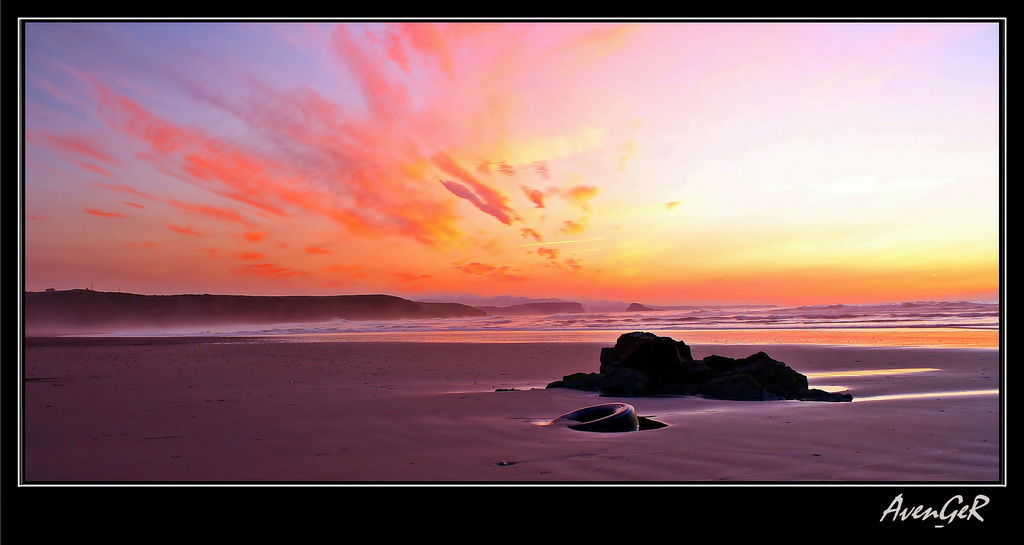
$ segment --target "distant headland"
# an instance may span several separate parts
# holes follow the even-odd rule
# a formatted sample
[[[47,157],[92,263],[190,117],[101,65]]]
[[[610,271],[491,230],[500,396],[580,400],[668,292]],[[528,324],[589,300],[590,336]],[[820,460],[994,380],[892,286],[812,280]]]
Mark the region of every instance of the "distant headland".
[[[47,290],[43,292],[24,292],[24,316],[25,334],[32,336],[71,334],[106,333],[118,330],[239,323],[247,324],[325,321],[335,319],[360,320],[384,320],[410,318],[441,318],[486,316],[486,311],[458,303],[423,303],[385,294],[317,296],[257,296],[194,294],[174,295],[147,295],[74,289],[70,290]]]

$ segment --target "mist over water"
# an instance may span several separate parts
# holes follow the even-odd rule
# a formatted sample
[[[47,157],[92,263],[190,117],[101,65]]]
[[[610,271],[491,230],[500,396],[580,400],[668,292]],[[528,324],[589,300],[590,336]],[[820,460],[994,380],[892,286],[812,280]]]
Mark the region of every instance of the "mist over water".
[[[433,337],[480,341],[513,340],[605,340],[623,331],[693,331],[750,330],[841,330],[931,328],[953,328],[983,330],[997,330],[999,326],[999,305],[992,303],[960,302],[912,302],[899,304],[772,307],[710,307],[635,312],[591,312],[542,315],[382,320],[337,320],[272,324],[244,324],[208,325],[155,330],[136,329],[111,334],[171,336],[318,336],[363,334],[375,340],[405,340],[415,337],[429,339]]]

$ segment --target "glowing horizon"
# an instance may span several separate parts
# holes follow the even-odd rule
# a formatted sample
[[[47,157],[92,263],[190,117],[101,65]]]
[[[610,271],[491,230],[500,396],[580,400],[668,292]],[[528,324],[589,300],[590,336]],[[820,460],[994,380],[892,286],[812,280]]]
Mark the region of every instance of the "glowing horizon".
[[[31,23],[25,24],[25,286],[28,290],[88,288],[139,293],[295,294],[386,293],[415,298],[444,293],[691,303],[851,304],[916,300],[995,300],[999,287],[999,35],[995,23]]]

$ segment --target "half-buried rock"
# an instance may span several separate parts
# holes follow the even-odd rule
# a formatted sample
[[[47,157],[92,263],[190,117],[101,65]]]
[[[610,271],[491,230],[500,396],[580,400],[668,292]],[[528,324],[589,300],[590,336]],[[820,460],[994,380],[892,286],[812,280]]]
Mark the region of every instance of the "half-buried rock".
[[[852,395],[845,393],[832,393],[817,389],[809,389],[807,377],[763,352],[739,359],[714,355],[698,360],[693,359],[691,350],[684,342],[646,332],[634,332],[620,335],[614,347],[602,348],[600,359],[600,371],[596,373],[575,373],[549,384],[547,388],[570,388],[598,392],[606,396],[694,395],[717,399],[738,400],[767,400],[852,401]]]
[[[625,432],[638,431],[640,427],[640,421],[633,406],[625,403],[610,403],[586,407],[572,411],[561,416],[552,421],[551,425],[563,425],[575,430],[597,432]]]

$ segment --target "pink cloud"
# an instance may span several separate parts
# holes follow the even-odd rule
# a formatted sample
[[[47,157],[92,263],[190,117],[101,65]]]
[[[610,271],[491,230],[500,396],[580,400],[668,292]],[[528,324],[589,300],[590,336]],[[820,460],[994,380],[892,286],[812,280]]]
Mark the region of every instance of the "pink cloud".
[[[113,173],[107,169],[91,163],[83,161],[76,161],[76,163],[85,168],[95,173],[100,174],[104,176],[111,177],[116,177]]]
[[[535,171],[542,176],[545,180],[550,179],[550,173],[547,164],[543,162],[535,162],[534,167]]]
[[[442,170],[466,185],[450,181],[442,181],[446,188],[454,194],[469,201],[482,211],[494,217],[508,226],[514,220],[519,220],[517,215],[507,204],[508,199],[504,195],[478,180],[472,175],[461,167],[444,152],[432,156],[432,162]]]
[[[171,224],[167,224],[166,227],[172,231],[180,234],[192,236],[206,236],[202,233],[194,230],[190,227],[192,226],[184,227]]]
[[[250,152],[194,128],[185,128],[157,116],[134,101],[116,93],[89,76],[84,76],[97,90],[101,119],[149,146],[149,150],[135,156],[150,162],[160,171],[256,209],[277,218],[288,219],[299,213],[312,213],[332,219],[356,235],[371,237],[393,234],[406,236],[427,245],[459,237],[452,207],[432,193],[417,191],[410,173],[427,159],[417,156],[414,149],[398,146],[381,126],[384,107],[401,109],[400,103],[381,103],[373,121],[352,119],[340,107],[306,88],[283,94],[253,81],[255,92],[249,102],[230,104],[219,98],[210,97],[211,102],[230,111],[252,127],[269,133],[275,138],[294,142],[296,156],[280,161],[265,153]],[[359,80],[370,90],[387,87],[387,79],[369,63],[357,61],[358,69],[371,71]],[[335,39],[340,50],[359,56],[344,36]],[[486,193],[485,201],[494,197]]]
[[[87,213],[95,216],[113,218],[126,218],[129,216],[114,212],[109,212],[101,210],[89,208],[84,208],[83,211]]]
[[[55,149],[80,155],[84,155],[96,160],[109,164],[116,164],[120,162],[108,153],[102,151],[96,147],[93,141],[80,136],[64,135],[60,135],[48,132],[42,132],[37,134],[40,139],[51,147]]]
[[[197,203],[189,203],[178,201],[174,199],[166,199],[165,202],[177,208],[210,218],[231,223],[236,223],[252,227],[252,223],[245,219],[236,211],[230,209]]]
[[[110,184],[99,182],[94,182],[89,186],[108,190],[126,193],[145,199],[157,201],[162,200],[158,197],[148,193],[139,190],[132,186],[124,184]]]

